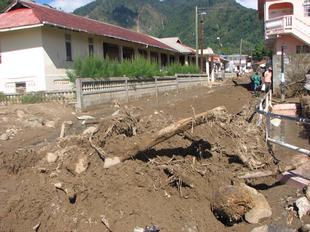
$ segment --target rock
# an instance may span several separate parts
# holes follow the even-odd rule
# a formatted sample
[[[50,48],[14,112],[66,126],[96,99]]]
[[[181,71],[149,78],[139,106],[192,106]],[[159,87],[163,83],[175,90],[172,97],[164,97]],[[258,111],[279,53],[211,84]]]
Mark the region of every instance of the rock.
[[[56,122],[54,121],[46,121],[45,124],[45,126],[51,128],[55,128],[56,124]]]
[[[16,113],[18,118],[20,118],[20,119],[25,117],[25,112],[22,110],[17,110]]]
[[[310,202],[310,185],[309,183],[305,190],[305,195]]]
[[[113,117],[118,115],[120,112],[120,110],[115,111],[112,115]]]
[[[258,227],[257,227],[251,230],[251,232],[268,232],[268,226],[266,225]]]
[[[98,127],[91,126],[93,127],[89,127],[83,131],[83,135],[86,135],[94,133],[97,128]]]
[[[63,190],[63,184],[59,182],[57,183],[55,183],[54,186],[56,189],[60,189]]]
[[[58,155],[54,153],[47,153],[46,158],[47,162],[50,163],[55,163],[57,161],[58,157]]]
[[[76,163],[75,172],[78,174],[80,174],[86,171],[89,165],[89,163],[87,159],[88,158],[83,157],[85,158],[81,158],[79,159],[77,165]]]
[[[4,132],[1,136],[0,134],[0,140],[5,141],[9,140],[9,136],[5,133]]]
[[[54,178],[58,176],[59,175],[55,172],[52,172],[49,177],[52,178]]]
[[[284,226],[280,225],[276,225],[270,224],[272,225],[266,225],[254,228],[251,232],[296,232],[296,230],[288,228]]]
[[[297,199],[295,203],[296,206],[298,210],[298,215],[301,220],[303,216],[307,215],[307,214],[310,210],[310,203],[308,199],[306,198],[308,197],[302,197],[298,199]]]
[[[212,210],[215,216],[222,222],[226,225],[231,225],[242,220],[243,216],[251,209],[255,206],[252,198],[251,193],[248,189],[243,186],[239,185],[227,185],[219,188],[217,192],[214,195],[214,199],[212,203]]]
[[[7,136],[11,139],[12,138],[17,134],[18,130],[13,128],[11,129],[7,129],[6,132]]]
[[[248,189],[254,202],[254,207],[249,211],[245,214],[245,220],[250,223],[254,224],[259,223],[261,219],[271,217],[272,213],[271,207],[266,199],[263,194],[259,193],[256,189],[250,187],[244,184],[243,185],[244,187]]]
[[[2,121],[4,122],[8,122],[8,117],[2,117]]]
[[[310,232],[310,224],[306,224],[302,226],[298,231],[303,232]]]
[[[121,161],[119,157],[115,157],[111,158],[106,158],[104,164],[104,168],[106,168],[106,169],[118,164],[122,162]]]
[[[87,115],[83,115],[81,116],[77,116],[77,119],[82,120],[90,120],[97,119],[95,117]]]

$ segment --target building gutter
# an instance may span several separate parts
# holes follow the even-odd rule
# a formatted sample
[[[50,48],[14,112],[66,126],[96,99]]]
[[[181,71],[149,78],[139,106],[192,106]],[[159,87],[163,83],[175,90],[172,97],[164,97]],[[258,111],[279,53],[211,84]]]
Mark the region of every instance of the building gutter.
[[[33,25],[29,25],[25,26],[15,27],[0,29],[0,32],[6,32],[20,30],[29,29],[34,28],[41,27],[45,24],[37,24]]]

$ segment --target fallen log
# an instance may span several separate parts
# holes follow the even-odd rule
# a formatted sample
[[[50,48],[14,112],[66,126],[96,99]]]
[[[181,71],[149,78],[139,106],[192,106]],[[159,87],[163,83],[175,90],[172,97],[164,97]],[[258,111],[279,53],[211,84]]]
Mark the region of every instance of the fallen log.
[[[146,135],[141,139],[142,143],[130,149],[125,152],[124,156],[120,157],[108,158],[105,159],[104,168],[108,168],[117,164],[123,161],[127,160],[141,152],[145,151],[153,147],[158,144],[163,142],[176,135],[184,132],[202,124],[213,121],[226,122],[229,118],[227,111],[225,107],[221,106],[222,107],[217,107],[209,111],[201,113],[188,118],[183,119],[169,126],[162,129],[156,133],[152,135]]]
[[[296,158],[292,161],[292,164],[288,165],[280,164],[275,170],[271,170],[259,171],[245,173],[239,176],[240,179],[251,179],[267,177],[271,176],[275,176],[280,175],[286,172],[294,170],[301,166],[306,162],[309,161],[309,158],[305,156],[304,157],[300,157]]]

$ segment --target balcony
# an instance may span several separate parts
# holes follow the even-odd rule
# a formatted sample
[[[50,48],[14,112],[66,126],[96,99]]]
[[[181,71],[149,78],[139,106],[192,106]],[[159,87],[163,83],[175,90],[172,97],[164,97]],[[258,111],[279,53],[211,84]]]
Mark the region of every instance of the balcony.
[[[287,15],[283,16],[270,19],[265,21],[265,39],[270,39],[274,38],[278,35],[291,33],[307,43],[309,43],[310,39],[310,35],[309,33],[310,29],[310,25],[298,18],[292,15]]]
[[[291,15],[286,15],[288,16],[284,16],[266,20],[265,25],[265,35],[266,39],[269,39],[271,37],[281,34],[288,33],[292,32],[293,26],[293,16]]]

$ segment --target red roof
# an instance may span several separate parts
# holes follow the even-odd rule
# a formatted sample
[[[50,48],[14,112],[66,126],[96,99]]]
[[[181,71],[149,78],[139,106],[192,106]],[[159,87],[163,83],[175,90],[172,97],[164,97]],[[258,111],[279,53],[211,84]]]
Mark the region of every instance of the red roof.
[[[7,9],[6,13],[0,14],[0,30],[14,28],[24,26],[39,25],[39,24],[56,26],[72,30],[85,32],[86,33],[119,39],[159,48],[167,50],[175,51],[174,49],[165,44],[164,44],[148,35],[136,32],[120,27],[79,16],[59,11],[50,7],[28,2],[19,1],[13,4]]]

